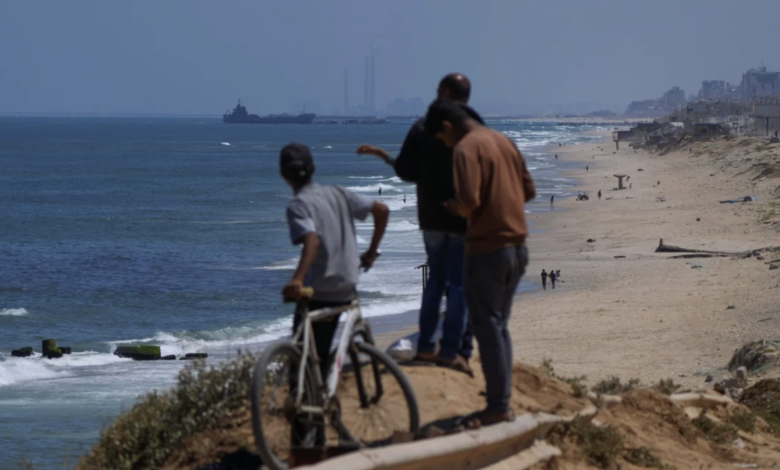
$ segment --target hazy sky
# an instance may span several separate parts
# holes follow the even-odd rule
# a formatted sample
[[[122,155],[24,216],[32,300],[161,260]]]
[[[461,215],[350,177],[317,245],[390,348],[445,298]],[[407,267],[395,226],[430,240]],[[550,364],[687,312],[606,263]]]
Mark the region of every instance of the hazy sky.
[[[586,102],[621,108],[631,100],[657,97],[674,84],[696,94],[703,79],[723,79],[738,83],[744,70],[764,62],[769,69],[780,70],[780,0],[478,0],[331,0],[247,1],[153,0],[114,1],[0,0],[0,112],[39,112],[220,114],[242,97],[253,113],[287,111],[292,102],[314,99],[328,111],[342,107],[344,68],[350,68],[351,104],[363,102],[363,58],[376,46],[376,99],[379,107],[396,97],[432,99],[437,81],[446,72],[461,71],[472,78],[474,104],[504,103],[538,108],[554,104]]]

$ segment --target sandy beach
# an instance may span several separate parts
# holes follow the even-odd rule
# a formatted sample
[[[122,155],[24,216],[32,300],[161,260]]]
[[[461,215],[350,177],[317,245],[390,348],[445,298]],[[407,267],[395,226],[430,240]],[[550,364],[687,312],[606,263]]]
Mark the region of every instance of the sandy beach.
[[[535,365],[548,357],[562,376],[587,375],[590,384],[614,374],[625,379],[636,377],[646,384],[666,377],[688,386],[702,385],[706,374],[725,367],[735,349],[750,340],[779,337],[780,270],[770,271],[768,264],[755,258],[669,259],[670,253],[653,253],[662,237],[666,244],[689,248],[735,252],[780,245],[777,194],[780,174],[772,171],[777,146],[755,139],[742,138],[696,143],[664,156],[635,150],[622,143],[619,152],[605,131],[603,143],[551,148],[562,159],[579,162],[583,169],[567,174],[581,182],[577,190],[588,191],[590,201],[556,200],[555,212],[530,214],[537,233],[529,238],[531,261],[524,279],[539,282],[541,269],[560,269],[562,282],[555,289],[524,294],[516,299],[511,326],[516,360]],[[723,205],[719,201],[748,195],[758,197],[758,201]],[[628,174],[631,189],[615,190],[619,182],[613,175]]]

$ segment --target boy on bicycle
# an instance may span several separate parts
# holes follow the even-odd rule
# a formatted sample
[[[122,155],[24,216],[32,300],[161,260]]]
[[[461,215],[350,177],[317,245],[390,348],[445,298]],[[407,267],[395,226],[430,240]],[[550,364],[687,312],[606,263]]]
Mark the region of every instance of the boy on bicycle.
[[[316,168],[309,148],[301,144],[292,143],[281,149],[280,166],[281,175],[294,191],[294,196],[288,205],[286,213],[292,244],[303,245],[300,260],[292,278],[283,289],[284,300],[299,301],[301,296],[301,286],[313,287],[314,294],[309,303],[309,310],[340,306],[351,303],[356,297],[356,288],[359,273],[358,258],[363,269],[370,270],[378,255],[378,248],[387,226],[389,211],[388,206],[337,186],[320,185],[311,180]],[[312,328],[323,378],[327,371],[330,346],[338,324],[338,315],[331,320],[312,323]],[[374,231],[370,246],[366,252],[358,256],[354,219],[364,221],[370,214],[374,217]],[[301,321],[297,314],[294,319],[293,334]]]

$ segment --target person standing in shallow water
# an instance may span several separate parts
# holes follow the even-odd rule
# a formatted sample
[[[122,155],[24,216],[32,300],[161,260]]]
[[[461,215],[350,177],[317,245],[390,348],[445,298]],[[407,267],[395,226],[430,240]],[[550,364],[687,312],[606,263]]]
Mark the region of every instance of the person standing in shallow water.
[[[552,195],[550,199],[551,209],[554,209],[554,195]]]
[[[486,387],[487,405],[485,409],[466,418],[466,424],[488,425],[515,419],[510,406],[513,364],[512,341],[508,328],[515,292],[528,263],[528,250],[525,243],[528,232],[524,205],[535,197],[536,190],[522,154],[508,137],[477,122],[458,104],[447,100],[438,100],[429,107],[425,123],[426,131],[442,140],[447,146],[453,148],[453,163],[455,196],[443,204],[448,210],[468,219],[464,273],[464,290],[472,327],[478,343]]]
[[[543,269],[541,273],[542,284],[543,286],[543,290],[546,290],[546,286],[548,275],[548,273]]]

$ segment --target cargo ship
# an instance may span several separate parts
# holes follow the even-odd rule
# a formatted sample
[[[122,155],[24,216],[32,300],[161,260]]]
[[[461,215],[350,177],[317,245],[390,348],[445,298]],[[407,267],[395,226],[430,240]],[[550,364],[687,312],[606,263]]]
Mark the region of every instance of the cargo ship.
[[[235,108],[231,111],[226,112],[223,116],[223,123],[240,123],[263,124],[311,124],[316,116],[314,113],[305,113],[305,107],[303,113],[298,115],[282,114],[274,114],[262,117],[255,114],[249,114],[240,99]]]

